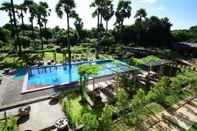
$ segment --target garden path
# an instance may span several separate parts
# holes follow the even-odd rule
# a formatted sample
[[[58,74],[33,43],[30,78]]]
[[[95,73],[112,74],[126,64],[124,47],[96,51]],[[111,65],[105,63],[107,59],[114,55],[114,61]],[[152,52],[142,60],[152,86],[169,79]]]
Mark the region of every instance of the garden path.
[[[159,128],[164,130],[171,131],[179,131],[186,130],[190,129],[193,124],[196,123],[197,123],[197,100],[196,98],[189,102],[188,102],[179,108],[175,111],[168,111],[166,110],[156,115],[159,119],[160,119],[158,123],[148,130],[150,131],[154,131]],[[166,116],[168,117],[162,117],[162,114]],[[177,107],[177,104],[173,106],[173,107]],[[179,104],[184,102],[183,101],[179,103]],[[174,124],[171,122],[174,121]]]

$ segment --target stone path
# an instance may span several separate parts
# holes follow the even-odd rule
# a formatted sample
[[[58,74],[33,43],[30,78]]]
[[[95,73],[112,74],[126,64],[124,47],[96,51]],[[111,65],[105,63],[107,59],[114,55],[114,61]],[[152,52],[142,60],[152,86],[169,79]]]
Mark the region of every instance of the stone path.
[[[163,111],[163,112],[158,114],[157,117],[161,120],[152,128],[148,130],[150,131],[154,131],[158,129],[169,131],[185,131],[191,128],[191,126],[195,123],[197,123],[197,99],[195,99],[190,102],[186,104],[174,112],[168,111]],[[163,114],[166,117],[162,117]]]

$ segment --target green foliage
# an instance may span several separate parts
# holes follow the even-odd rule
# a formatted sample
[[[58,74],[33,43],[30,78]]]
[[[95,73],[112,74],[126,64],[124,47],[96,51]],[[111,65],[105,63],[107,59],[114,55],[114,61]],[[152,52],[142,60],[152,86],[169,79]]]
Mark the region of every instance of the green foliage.
[[[189,40],[189,38],[190,40],[192,36],[190,32],[186,30],[176,30],[172,32],[173,37],[174,41],[180,42]]]
[[[80,105],[79,100],[80,102],[80,97],[76,97],[78,98],[69,99],[65,101],[63,101],[63,109],[65,113],[68,118],[69,122],[69,125],[74,128],[75,127],[80,123],[80,121],[83,111],[85,110],[83,106]]]
[[[131,58],[130,63],[130,64],[135,65],[140,65],[150,62],[156,62],[161,60],[159,57],[150,55],[150,56],[145,57],[140,59],[135,58]]]
[[[131,1],[126,1],[120,0],[117,7],[115,15],[116,15],[116,24],[119,24],[119,26],[122,26],[125,18],[129,18],[131,15]]]
[[[0,85],[2,80],[3,79],[0,73]]]
[[[191,128],[190,127],[189,131],[197,131],[197,123],[196,123],[194,124],[193,124]]]
[[[11,35],[9,30],[5,29],[0,27],[0,34],[1,38],[0,36],[0,41],[7,43],[9,43],[11,38],[11,36],[9,35]],[[1,45],[1,44],[0,43],[0,45]]]
[[[11,118],[7,118],[7,123],[6,120],[1,120],[0,123],[0,131],[17,131],[17,119],[14,117],[9,117]]]
[[[145,92],[141,89],[138,90],[136,95],[134,95],[133,99],[130,101],[129,106],[131,110],[132,108],[132,112],[129,112],[125,119],[128,124],[136,124],[136,122],[140,121],[142,118],[141,117],[145,111],[144,112],[144,107],[147,103],[145,97],[146,97]]]
[[[82,123],[84,124],[83,131],[96,131],[98,126],[97,116],[95,114],[89,113],[85,113],[82,115],[81,122]]]
[[[114,36],[109,33],[107,33],[107,35],[106,33],[104,37],[99,44],[100,48],[103,48],[104,50],[105,51],[109,49],[111,45],[112,47],[115,43],[115,41]]]
[[[174,41],[179,42],[186,41],[190,41],[195,43],[197,40],[197,26],[194,26],[189,29],[187,30],[176,30],[172,31],[172,33]]]
[[[99,117],[99,122],[98,131],[111,131],[112,129],[111,130],[112,126],[112,115],[114,108],[113,106],[106,104],[104,108],[103,107],[103,111],[100,118]]]
[[[128,96],[126,92],[123,88],[117,88],[116,91],[116,104],[115,104],[119,111],[124,110],[126,106],[127,104],[128,106]]]
[[[150,102],[156,102],[160,104],[165,104],[166,102],[166,96],[174,95],[178,93],[179,92],[174,92],[178,90],[176,89],[172,89],[171,85],[170,87],[171,82],[169,78],[165,77],[163,77],[148,93],[146,97],[146,100]]]
[[[97,74],[97,72],[99,69],[100,65],[94,64],[96,65],[85,64],[83,64],[79,66],[78,72],[80,76],[80,90],[82,98],[82,101],[85,101],[86,95],[87,97],[86,90],[87,82],[89,78],[89,76],[93,76]]]
[[[72,48],[71,46],[71,51],[74,53],[78,53],[78,54],[82,53],[86,53],[90,52],[91,48],[80,46],[73,46]]]
[[[137,94],[133,96],[133,98],[130,103],[132,108],[135,110],[135,109],[139,109],[144,107],[143,106],[147,103],[146,102],[145,96],[146,96],[145,92],[141,89],[140,88],[137,92]]]
[[[142,19],[142,18],[146,18],[147,15],[146,10],[141,8],[142,9],[139,9],[136,13],[134,17],[140,20],[141,23]]]
[[[179,89],[183,88],[188,85],[196,92],[197,90],[197,73],[193,71],[189,70],[185,70],[177,74],[177,76],[171,79],[172,81],[171,86],[174,88],[179,88]]]
[[[79,70],[78,71],[80,75],[80,76],[84,76],[84,75],[88,76],[92,75],[96,75],[98,70],[99,70],[100,65],[95,64],[93,65],[87,64],[83,64],[79,66]]]

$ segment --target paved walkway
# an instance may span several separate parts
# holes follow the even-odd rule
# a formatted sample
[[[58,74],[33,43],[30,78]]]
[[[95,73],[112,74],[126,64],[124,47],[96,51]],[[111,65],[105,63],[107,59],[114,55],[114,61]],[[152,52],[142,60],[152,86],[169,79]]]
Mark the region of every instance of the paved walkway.
[[[31,108],[30,117],[27,121],[19,125],[19,131],[31,130],[34,131],[41,131],[39,130],[52,131],[56,129],[53,126],[57,119],[65,117],[63,110],[62,112],[62,107],[57,103],[50,103],[50,101],[48,100],[45,101],[40,102],[32,104],[31,103]]]
[[[159,119],[159,123],[158,123],[152,127],[154,128],[149,129],[149,131],[154,131],[158,129],[158,128],[162,130],[169,131],[185,131],[191,128],[191,126],[195,123],[197,123],[197,99],[195,99],[190,102],[186,104],[177,110],[175,111],[163,111],[163,112],[156,115]],[[162,117],[162,114],[166,116],[164,117]]]
[[[36,98],[42,97],[46,96],[46,97],[57,92],[57,90],[56,88],[52,88],[43,90],[30,93],[25,94],[21,94],[22,86],[23,82],[21,81],[13,80],[10,78],[4,77],[1,85],[0,86],[0,108],[2,108],[4,106],[11,106],[15,104],[18,104],[26,102]]]

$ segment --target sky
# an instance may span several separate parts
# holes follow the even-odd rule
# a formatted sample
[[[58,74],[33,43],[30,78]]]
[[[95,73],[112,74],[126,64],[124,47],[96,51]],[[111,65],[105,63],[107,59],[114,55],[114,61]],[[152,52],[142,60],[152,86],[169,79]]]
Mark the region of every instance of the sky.
[[[157,16],[160,18],[164,17],[168,17],[169,18],[171,23],[173,24],[172,29],[188,29],[192,26],[197,25],[197,0],[131,0],[132,2],[132,16],[128,19],[126,19],[124,23],[125,25],[129,25],[133,24],[135,20],[134,17],[135,14],[138,9],[143,8],[147,11],[148,17],[153,16]],[[92,18],[92,13],[94,9],[89,7],[93,0],[75,0],[76,6],[76,11],[82,19],[84,23],[84,28],[89,29],[93,28],[91,27],[96,27],[97,23],[97,19],[96,18]],[[49,21],[47,26],[52,27],[58,26],[62,28],[66,28],[66,19],[64,16],[62,19],[58,18],[56,13],[55,11],[55,7],[58,1],[59,0],[34,0],[35,2],[44,1],[48,3],[52,11],[50,16],[48,17],[48,21]],[[2,26],[9,21],[9,16],[8,18],[7,13],[0,11],[0,26]],[[113,28],[113,25],[115,21],[115,16],[113,16],[109,23],[109,28]],[[119,0],[113,0],[114,8],[115,10]],[[14,0],[14,4],[19,4],[23,2],[23,0]],[[25,23],[29,23],[28,16],[29,18],[29,13],[25,18]],[[11,0],[0,0],[0,4],[4,2],[8,2]],[[71,23],[75,22],[71,19]],[[70,27],[74,27],[73,23]]]

